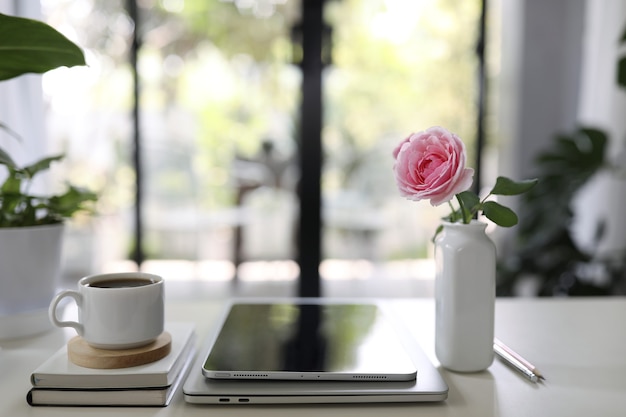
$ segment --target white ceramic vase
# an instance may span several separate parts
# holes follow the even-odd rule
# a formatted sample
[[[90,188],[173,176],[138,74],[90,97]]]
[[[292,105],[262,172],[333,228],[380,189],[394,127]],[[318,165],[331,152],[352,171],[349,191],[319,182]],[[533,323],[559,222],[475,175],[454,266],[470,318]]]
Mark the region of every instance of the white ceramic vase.
[[[486,224],[473,220],[470,224],[452,223],[443,223],[443,230],[438,236],[435,242],[436,279],[435,286],[436,309],[435,344],[436,355],[442,366],[450,370],[461,372],[475,372],[483,370],[490,366],[493,360],[496,254],[495,246],[485,232]]]

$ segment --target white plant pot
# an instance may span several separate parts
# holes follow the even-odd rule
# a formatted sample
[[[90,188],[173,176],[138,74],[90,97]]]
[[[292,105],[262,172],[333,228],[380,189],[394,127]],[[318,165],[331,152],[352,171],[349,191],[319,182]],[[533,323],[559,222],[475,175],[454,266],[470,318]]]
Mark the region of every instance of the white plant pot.
[[[47,309],[60,284],[62,246],[64,224],[12,228],[0,228],[0,339],[6,339],[27,336],[39,333],[52,328],[47,316]]]

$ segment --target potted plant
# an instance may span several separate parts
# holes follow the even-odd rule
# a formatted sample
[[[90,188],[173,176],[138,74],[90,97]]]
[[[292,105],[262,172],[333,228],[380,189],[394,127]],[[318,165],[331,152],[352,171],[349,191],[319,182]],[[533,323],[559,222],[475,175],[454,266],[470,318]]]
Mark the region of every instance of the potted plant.
[[[69,185],[63,193],[55,195],[41,195],[31,192],[31,184],[34,177],[48,169],[52,163],[62,160],[65,155],[55,155],[24,165],[18,165],[5,149],[0,146],[0,339],[36,334],[50,327],[47,318],[47,306],[56,291],[60,277],[62,239],[64,227],[64,221],[80,211],[88,210],[97,197],[93,192]],[[27,73],[42,73],[61,66],[85,65],[84,55],[78,47],[53,28],[39,21],[0,14],[0,81],[11,79]],[[0,122],[1,134],[20,141],[19,135]]]

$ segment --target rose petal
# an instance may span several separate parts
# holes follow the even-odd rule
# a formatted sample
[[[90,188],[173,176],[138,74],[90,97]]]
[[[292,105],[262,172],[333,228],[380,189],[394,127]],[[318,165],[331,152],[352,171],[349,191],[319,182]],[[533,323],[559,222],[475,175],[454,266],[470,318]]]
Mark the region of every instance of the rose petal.
[[[455,135],[440,127],[433,127],[424,131],[411,134],[406,138],[394,149],[393,154],[395,159],[394,172],[397,186],[402,196],[415,201],[429,199],[431,204],[435,206],[442,204],[452,199],[454,195],[466,190],[471,186],[473,178],[473,169],[465,167],[466,154],[463,142]]]

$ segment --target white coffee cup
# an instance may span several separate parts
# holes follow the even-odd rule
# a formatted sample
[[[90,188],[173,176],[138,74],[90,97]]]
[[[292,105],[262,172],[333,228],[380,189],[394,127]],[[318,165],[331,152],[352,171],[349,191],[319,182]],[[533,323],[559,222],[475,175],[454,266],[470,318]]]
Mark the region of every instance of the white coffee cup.
[[[66,290],[59,293],[53,298],[49,308],[49,317],[53,324],[59,327],[72,327],[92,347],[104,349],[128,349],[145,345],[155,340],[164,331],[164,281],[160,276],[139,272],[124,272],[92,275],[80,279],[78,283],[78,291]],[[57,316],[57,306],[64,297],[73,297],[78,307],[78,321],[60,321]]]

